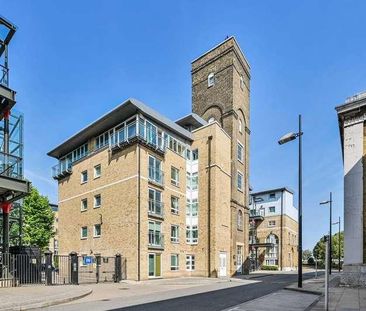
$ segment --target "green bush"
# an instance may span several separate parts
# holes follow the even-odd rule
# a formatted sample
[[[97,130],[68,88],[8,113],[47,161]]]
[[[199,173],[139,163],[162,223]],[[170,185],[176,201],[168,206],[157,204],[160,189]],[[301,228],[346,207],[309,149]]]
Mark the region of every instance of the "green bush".
[[[278,266],[272,265],[264,265],[260,268],[263,270],[267,270],[276,271],[278,270]]]

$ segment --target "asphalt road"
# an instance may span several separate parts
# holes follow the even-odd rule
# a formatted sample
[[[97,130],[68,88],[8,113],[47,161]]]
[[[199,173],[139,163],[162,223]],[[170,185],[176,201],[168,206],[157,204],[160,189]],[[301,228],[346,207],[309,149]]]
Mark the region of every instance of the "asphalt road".
[[[127,311],[187,311],[193,311],[197,310],[202,311],[218,311],[238,305],[247,301],[252,300],[282,289],[288,285],[297,281],[297,274],[278,274],[262,277],[258,280],[262,282],[240,286],[193,295],[171,299],[150,303],[142,304],[129,307],[112,309],[114,311],[120,310]],[[303,274],[303,280],[308,279],[314,276],[314,273]]]

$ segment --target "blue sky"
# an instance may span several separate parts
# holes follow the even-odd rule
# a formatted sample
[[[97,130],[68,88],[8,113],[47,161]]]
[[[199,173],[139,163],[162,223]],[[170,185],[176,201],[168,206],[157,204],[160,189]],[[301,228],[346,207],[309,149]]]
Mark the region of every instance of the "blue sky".
[[[57,183],[51,179],[51,167],[56,162],[45,154],[59,143],[127,98],[136,97],[174,120],[190,112],[191,102],[190,61],[221,41],[228,35],[235,35],[251,65],[251,184],[255,190],[284,186],[297,190],[297,143],[278,146],[277,141],[283,133],[296,130],[299,112],[303,115],[304,160],[303,185],[304,248],[312,248],[321,235],[328,231],[328,209],[318,203],[328,197],[330,190],[334,193],[334,218],[343,213],[343,169],[335,106],[343,102],[347,96],[366,89],[366,49],[364,16],[366,1],[128,1],[35,1],[0,1],[1,14],[19,26],[10,49],[11,85],[17,92],[17,109],[25,113],[25,158],[26,176],[53,202],[57,201]]]

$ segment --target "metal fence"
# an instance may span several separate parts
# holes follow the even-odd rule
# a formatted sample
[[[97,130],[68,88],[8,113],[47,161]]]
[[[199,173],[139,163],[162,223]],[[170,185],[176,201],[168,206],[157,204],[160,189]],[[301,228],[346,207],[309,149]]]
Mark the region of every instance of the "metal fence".
[[[0,287],[8,287],[19,286],[23,284],[34,284],[57,285],[77,284],[107,282],[118,282],[127,277],[126,272],[126,259],[121,257],[121,255],[111,256],[78,256],[75,252],[68,255],[55,255],[50,252],[41,255],[0,253]]]

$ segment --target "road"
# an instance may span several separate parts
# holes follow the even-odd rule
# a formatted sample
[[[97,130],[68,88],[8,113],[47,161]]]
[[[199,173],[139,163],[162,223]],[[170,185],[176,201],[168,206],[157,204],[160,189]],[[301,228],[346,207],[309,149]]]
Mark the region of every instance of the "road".
[[[275,275],[271,275],[257,279],[262,282],[219,290],[194,295],[171,299],[150,303],[121,308],[109,309],[115,311],[119,310],[128,311],[172,311],[170,310],[179,311],[199,311],[218,311],[238,305],[247,301],[252,300],[282,289],[288,285],[297,281],[297,274],[277,274]],[[308,279],[314,276],[314,273],[307,273],[309,274],[304,274],[303,279]]]

